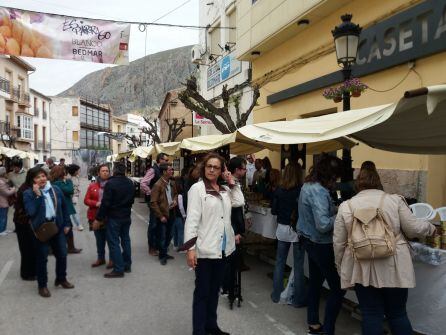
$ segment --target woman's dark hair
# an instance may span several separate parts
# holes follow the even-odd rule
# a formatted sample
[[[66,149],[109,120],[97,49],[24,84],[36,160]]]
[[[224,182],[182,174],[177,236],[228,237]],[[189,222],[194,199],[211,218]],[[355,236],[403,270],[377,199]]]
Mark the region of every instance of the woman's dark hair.
[[[184,181],[183,177],[177,177],[179,176],[175,177],[175,185],[177,193],[178,194],[183,194],[184,190]]]
[[[53,167],[50,172],[50,180],[53,182],[62,179],[66,174],[66,172],[65,167],[58,165],[57,165]]]
[[[355,184],[356,191],[359,192],[369,189],[375,189],[384,190],[378,173],[376,167],[374,163],[369,161],[365,161],[362,165],[359,173],[356,179]]]
[[[301,165],[297,162],[291,162],[286,165],[280,185],[283,189],[288,190],[295,188],[303,184],[303,174]]]
[[[21,169],[23,166],[23,160],[21,159],[13,159],[11,163],[12,168],[13,167],[17,167]]]
[[[80,166],[79,166],[75,164],[71,164],[66,167],[66,171],[72,176],[74,176],[77,171],[80,170]]]
[[[28,170],[24,184],[25,184],[30,187],[32,187],[34,183],[34,178],[36,178],[39,174],[43,173],[48,179],[48,175],[47,171],[40,166],[36,166]]]
[[[277,169],[272,169],[270,170],[269,179],[269,188],[271,191],[275,189],[281,182],[281,174],[279,170]]]
[[[316,182],[321,184],[324,188],[331,189],[334,185],[337,178],[341,177],[342,173],[342,160],[337,157],[329,155],[324,153],[321,157],[311,169],[310,167],[309,175],[306,177],[305,182]]]
[[[244,158],[240,157],[237,156],[230,159],[228,166],[228,170],[232,173],[234,173],[237,168],[240,169],[244,166],[246,166],[246,161]]]
[[[205,168],[207,164],[207,162],[211,159],[216,159],[220,161],[221,168],[221,172],[225,171],[224,170],[225,161],[223,157],[216,153],[208,153],[203,159],[201,163],[201,167],[200,169],[201,173],[201,177],[204,179],[206,179],[205,172]]]
[[[270,170],[272,169],[272,165],[268,157],[264,157],[262,161],[263,168],[266,170]]]

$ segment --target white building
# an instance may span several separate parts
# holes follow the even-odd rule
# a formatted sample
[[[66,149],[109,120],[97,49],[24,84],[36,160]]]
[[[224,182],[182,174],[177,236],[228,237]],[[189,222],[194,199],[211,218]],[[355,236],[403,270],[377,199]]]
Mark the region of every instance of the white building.
[[[148,124],[147,124],[142,116],[135,114],[128,113],[128,114],[123,115],[120,117],[126,120],[127,120],[126,129],[126,134],[131,136],[135,135],[138,140],[141,136],[142,143],[145,147],[149,145],[149,136],[141,131],[144,127],[148,127]]]
[[[50,152],[51,148],[50,137],[51,139],[50,130],[50,111],[51,99],[43,94],[33,89],[30,89],[30,95],[31,109],[34,115],[33,120],[33,131],[34,139],[33,148],[34,152],[38,157],[38,162],[44,162],[47,158],[51,156]]]
[[[52,97],[51,110],[50,108],[51,155],[57,160],[64,157],[67,165],[73,163],[73,151],[80,148],[79,136],[80,130],[80,117],[79,113],[80,107],[80,97]]]
[[[200,26],[209,26],[210,28],[204,30],[200,30],[200,44],[192,49],[191,53],[192,61],[199,65],[198,81],[200,94],[208,100],[219,96],[222,92],[222,85],[227,84],[229,89],[236,85],[240,85],[250,80],[250,62],[239,62],[235,57],[236,41],[236,29],[218,29],[221,27],[237,27],[236,16],[236,1],[230,0],[214,0],[212,1],[199,1],[199,22]],[[248,86],[243,86],[238,93],[241,95],[240,102],[240,110],[242,113],[248,109],[252,100],[252,89]],[[201,126],[201,135],[214,134],[219,133],[213,125]],[[235,112],[232,107],[231,114],[235,121]],[[252,122],[252,116],[248,119],[248,123]],[[216,104],[222,103],[220,99]]]

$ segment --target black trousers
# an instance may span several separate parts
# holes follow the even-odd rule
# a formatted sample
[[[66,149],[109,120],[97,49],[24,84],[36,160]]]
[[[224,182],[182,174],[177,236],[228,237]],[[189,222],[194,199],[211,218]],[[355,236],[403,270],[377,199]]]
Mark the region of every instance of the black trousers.
[[[208,330],[214,330],[218,328],[217,319],[217,311],[220,287],[221,287],[224,277],[226,263],[226,259],[211,259],[199,258],[197,264],[195,271],[196,276],[195,283],[195,287],[193,301],[193,335],[206,335]]]
[[[241,284],[237,280],[237,275],[240,269],[242,262],[242,250],[241,246],[237,245],[235,251],[231,255],[227,257],[225,269],[225,273],[223,287],[223,291],[228,293],[228,297],[230,301],[234,301],[237,297],[241,297],[240,290],[240,286],[236,291],[236,283]]]
[[[29,224],[16,224],[15,226],[21,258],[20,275],[22,279],[25,279],[36,276],[36,244],[34,234]]]

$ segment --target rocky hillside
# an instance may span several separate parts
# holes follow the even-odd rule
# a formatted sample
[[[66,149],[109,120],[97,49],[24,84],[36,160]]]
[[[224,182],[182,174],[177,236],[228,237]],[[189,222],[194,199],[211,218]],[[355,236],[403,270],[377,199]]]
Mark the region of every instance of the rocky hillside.
[[[83,78],[69,89],[59,94],[58,96],[68,96],[72,95],[91,98],[91,99],[110,104],[113,109],[114,115],[122,115],[145,107],[154,108],[158,108],[162,103],[167,91],[180,87],[185,80],[196,67],[190,62],[190,50],[192,46],[183,47],[169,50],[150,55],[134,61],[127,66],[121,66],[111,67],[91,73]]]

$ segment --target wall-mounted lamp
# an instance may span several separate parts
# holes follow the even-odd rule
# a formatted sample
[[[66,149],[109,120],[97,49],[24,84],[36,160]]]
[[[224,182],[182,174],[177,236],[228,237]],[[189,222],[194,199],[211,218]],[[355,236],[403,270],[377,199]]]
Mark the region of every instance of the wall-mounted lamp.
[[[261,53],[260,51],[252,51],[251,54],[252,57],[255,58],[259,57]]]
[[[310,20],[306,19],[302,19],[298,21],[297,24],[299,26],[308,26],[310,24]]]

